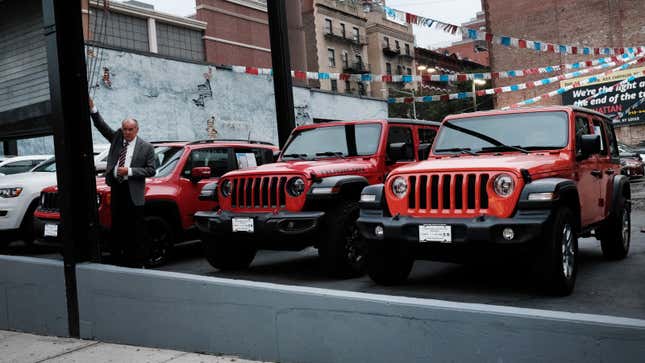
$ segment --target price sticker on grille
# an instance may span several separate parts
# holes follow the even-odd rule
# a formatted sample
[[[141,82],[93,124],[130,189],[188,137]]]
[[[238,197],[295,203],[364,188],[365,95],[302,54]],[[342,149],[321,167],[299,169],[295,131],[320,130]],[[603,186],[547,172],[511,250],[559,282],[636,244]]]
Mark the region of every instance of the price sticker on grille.
[[[58,235],[58,225],[49,224],[45,224],[44,229],[44,236],[47,237],[57,237]]]
[[[429,242],[452,243],[452,233],[451,226],[447,225],[419,225],[419,242]]]
[[[254,231],[254,220],[251,218],[233,218],[232,221],[232,231],[235,232],[246,232],[253,233]]]

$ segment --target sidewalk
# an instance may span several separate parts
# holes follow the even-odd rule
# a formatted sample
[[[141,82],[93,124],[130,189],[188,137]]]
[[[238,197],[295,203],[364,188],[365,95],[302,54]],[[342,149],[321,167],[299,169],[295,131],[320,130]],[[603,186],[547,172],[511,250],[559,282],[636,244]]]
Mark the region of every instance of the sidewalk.
[[[154,363],[159,362],[182,363],[254,363],[256,362],[229,356],[216,356],[182,352],[178,351],[112,344],[93,341],[43,336],[0,330],[0,362],[30,363],[45,362],[49,363],[58,362],[89,362],[96,363],[111,362]]]

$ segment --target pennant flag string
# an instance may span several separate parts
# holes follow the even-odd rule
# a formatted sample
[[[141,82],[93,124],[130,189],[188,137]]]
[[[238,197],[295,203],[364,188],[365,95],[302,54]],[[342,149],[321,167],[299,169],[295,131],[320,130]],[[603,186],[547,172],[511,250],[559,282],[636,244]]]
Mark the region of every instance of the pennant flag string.
[[[487,41],[507,47],[523,49],[529,49],[542,52],[569,54],[592,55],[610,55],[623,54],[638,47],[589,47],[574,45],[565,45],[506,36],[498,36],[487,32],[447,23],[417,15],[408,13],[385,6],[377,2],[373,2],[374,5],[378,5],[382,7],[388,20],[402,24],[405,23],[430,28],[435,28],[454,35],[461,31],[466,39]]]
[[[593,71],[614,67],[619,64],[632,64],[635,62],[645,62],[645,56],[642,55],[635,59],[635,55],[630,55],[626,54],[619,57],[617,61],[601,64],[591,68],[569,73],[567,74],[535,81],[519,84],[476,91],[476,95],[481,96],[498,94],[518,91],[526,89],[545,86],[562,80],[580,77]],[[468,98],[472,97],[472,92],[458,93],[412,98],[412,97],[388,98],[388,103],[399,103],[428,102],[443,101]],[[624,63],[628,61],[630,63]]]
[[[580,87],[588,84],[597,82],[604,76],[627,69],[635,64],[645,62],[645,57],[641,56],[618,67],[608,70],[601,74],[590,77],[574,83],[568,86],[560,88],[554,91],[529,99],[517,103],[503,108],[501,110],[505,110],[533,104],[544,99],[547,99],[564,93],[574,88]],[[645,70],[639,73],[645,73]]]
[[[476,79],[482,79],[486,80],[522,77],[527,75],[542,74],[557,72],[564,69],[569,70],[575,69],[579,70],[623,59],[631,55],[640,54],[645,53],[645,47],[633,49],[636,52],[628,52],[624,54],[569,64],[497,72],[477,73],[442,74],[424,75],[402,75],[380,74],[359,74],[316,72],[291,71],[292,78],[303,80],[347,80],[361,82],[409,83],[425,81],[442,82],[465,81]],[[259,68],[243,66],[231,66],[231,70],[236,73],[244,73],[254,75],[263,75],[272,76],[272,69],[268,68]]]

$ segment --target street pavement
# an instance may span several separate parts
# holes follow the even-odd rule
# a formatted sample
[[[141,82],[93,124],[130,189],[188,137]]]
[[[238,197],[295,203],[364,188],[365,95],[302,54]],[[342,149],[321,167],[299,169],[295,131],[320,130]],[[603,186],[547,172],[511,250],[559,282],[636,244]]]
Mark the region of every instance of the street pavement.
[[[145,363],[232,363],[252,363],[257,361],[246,360],[231,356],[218,356],[190,353],[172,350],[167,350],[105,343],[94,341],[55,337],[50,337],[0,330],[0,363],[39,363],[43,362],[52,363],[68,363],[81,362],[104,363],[112,362]]]
[[[545,297],[533,288],[528,270],[518,261],[511,260],[496,264],[463,265],[425,261],[417,261],[408,281],[400,286],[386,287],[376,285],[367,276],[341,280],[329,278],[322,274],[318,264],[317,252],[312,248],[299,252],[260,251],[248,271],[223,272],[213,269],[204,258],[200,244],[176,248],[174,259],[160,270],[255,281],[411,297],[439,299],[458,302],[477,303],[625,317],[645,319],[645,290],[642,285],[645,280],[645,233],[640,232],[645,226],[645,179],[632,183],[633,201],[631,250],[627,259],[620,261],[608,261],[603,258],[599,242],[594,237],[580,240],[579,269],[576,288],[569,297]],[[60,258],[60,255],[45,252],[35,255],[47,258]],[[25,253],[18,244],[9,249],[12,254]]]

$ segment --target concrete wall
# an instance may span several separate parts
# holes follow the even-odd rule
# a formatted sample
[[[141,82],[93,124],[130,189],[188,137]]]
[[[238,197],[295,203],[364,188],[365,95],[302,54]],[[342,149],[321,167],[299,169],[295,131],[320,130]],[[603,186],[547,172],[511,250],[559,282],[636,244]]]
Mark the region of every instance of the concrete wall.
[[[0,255],[0,330],[12,330],[28,332],[45,335],[68,336],[68,321],[64,275],[63,262],[43,259]],[[0,362],[3,356],[0,352]]]
[[[596,362],[605,361],[640,362],[645,354],[645,321],[632,319],[449,302],[260,283],[146,270],[134,270],[86,263],[78,267],[79,299],[82,337],[104,341],[214,353],[233,354],[252,359],[285,362],[407,362],[452,361],[460,362],[507,361],[541,362],[550,361],[575,361]]]
[[[249,134],[254,139],[278,143],[273,83],[271,77],[242,74],[210,66],[177,61],[106,49],[101,49],[94,52],[99,58],[96,68],[108,68],[109,83],[103,80],[104,70],[90,91],[101,114],[112,127],[117,128],[125,117],[135,117],[140,123],[140,136],[148,140],[191,140],[208,138],[207,121],[212,118],[219,138],[248,138]],[[297,124],[311,124],[315,118],[342,120],[387,118],[387,103],[383,100],[346,96],[298,87],[294,87],[294,104]],[[26,152],[53,152],[53,139],[48,137],[49,142],[41,139],[24,140],[18,143],[20,150]],[[104,138],[93,128],[94,143],[105,143]]]

